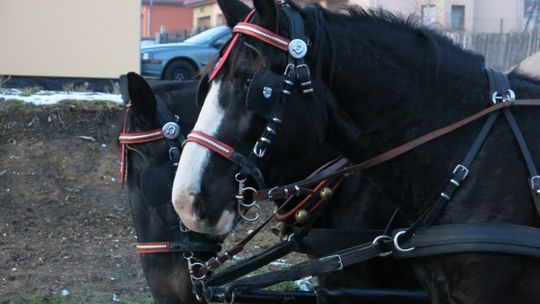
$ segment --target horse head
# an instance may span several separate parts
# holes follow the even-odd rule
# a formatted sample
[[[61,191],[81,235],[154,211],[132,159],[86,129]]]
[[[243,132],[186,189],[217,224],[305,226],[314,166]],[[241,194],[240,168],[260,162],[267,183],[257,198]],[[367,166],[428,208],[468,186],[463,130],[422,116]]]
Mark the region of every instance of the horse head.
[[[309,68],[303,59],[292,59],[290,53],[253,37],[236,33],[224,49],[215,70],[201,82],[198,102],[202,105],[201,113],[184,149],[173,187],[173,203],[184,224],[194,231],[213,234],[225,234],[233,228],[239,213],[237,199],[239,188],[254,189],[247,184],[261,188],[267,182],[275,179],[286,166],[302,160],[308,152],[318,147],[324,138],[328,112],[325,104],[331,96],[311,93],[313,89],[326,92],[317,82],[310,83]],[[240,20],[253,18],[254,31],[268,32],[280,28],[285,31],[289,27],[277,25],[288,22],[287,16],[278,14],[280,10],[272,0],[264,1],[254,1],[256,11],[249,13],[249,9],[238,1],[219,1],[220,5],[229,25],[240,30],[245,30],[246,23]],[[301,51],[306,45],[307,37],[303,37],[295,51]],[[296,10],[286,7],[291,13]],[[305,129],[306,125],[315,127]]]
[[[181,231],[181,224],[170,203],[172,183],[180,151],[181,143],[186,131],[192,128],[198,110],[195,104],[196,82],[158,84],[152,87],[141,77],[133,72],[121,77],[122,96],[126,104],[123,131],[120,138],[123,148],[122,163],[127,185],[130,205],[139,243],[138,250],[141,254],[142,267],[153,297],[156,303],[195,303],[186,256],[191,255],[189,251],[159,252],[149,248],[157,244],[180,244],[176,247],[191,243],[214,245],[215,250],[206,249],[207,252],[196,252],[195,257],[206,260],[217,251],[219,241],[191,232]]]

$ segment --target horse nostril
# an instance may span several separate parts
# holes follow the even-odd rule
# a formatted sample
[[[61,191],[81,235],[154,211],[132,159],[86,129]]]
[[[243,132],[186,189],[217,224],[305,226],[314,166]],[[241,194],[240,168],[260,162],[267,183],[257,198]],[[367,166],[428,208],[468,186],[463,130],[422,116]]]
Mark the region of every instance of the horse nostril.
[[[199,221],[205,217],[207,210],[206,203],[202,198],[200,195],[194,194],[190,194],[190,202],[192,207],[193,213],[197,221]]]

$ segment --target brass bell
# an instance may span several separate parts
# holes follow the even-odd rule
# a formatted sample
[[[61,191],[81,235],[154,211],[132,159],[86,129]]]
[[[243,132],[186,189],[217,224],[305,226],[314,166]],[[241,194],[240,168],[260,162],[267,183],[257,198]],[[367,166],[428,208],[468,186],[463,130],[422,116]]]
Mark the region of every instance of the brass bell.
[[[302,210],[298,210],[295,214],[295,219],[298,224],[303,224],[308,221],[310,215],[308,211],[304,209],[300,209]]]
[[[281,239],[285,238],[287,235],[287,227],[285,223],[284,222],[280,222],[271,228],[271,232],[276,236]]]
[[[325,188],[321,189],[319,194],[320,194],[321,199],[326,201],[331,199],[333,197],[333,193],[332,189],[328,187],[323,187]]]

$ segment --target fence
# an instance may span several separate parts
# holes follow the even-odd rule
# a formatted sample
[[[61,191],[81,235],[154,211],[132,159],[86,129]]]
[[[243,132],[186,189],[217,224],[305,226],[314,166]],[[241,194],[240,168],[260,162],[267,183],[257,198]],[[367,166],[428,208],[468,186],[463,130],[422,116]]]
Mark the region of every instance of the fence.
[[[484,55],[487,65],[502,71],[507,71],[528,57],[540,50],[540,31],[532,31],[528,32],[504,33],[478,33],[470,34],[446,33],[456,44],[480,54]]]

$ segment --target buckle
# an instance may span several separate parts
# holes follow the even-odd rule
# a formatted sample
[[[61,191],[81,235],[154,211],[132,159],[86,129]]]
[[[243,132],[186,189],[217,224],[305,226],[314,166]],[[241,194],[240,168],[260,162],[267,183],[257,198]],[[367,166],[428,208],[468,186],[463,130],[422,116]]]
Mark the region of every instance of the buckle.
[[[536,176],[531,177],[530,181],[531,185],[531,189],[535,192],[536,195],[540,195],[540,175],[536,175]]]
[[[463,180],[467,177],[469,173],[469,169],[461,164],[458,164],[454,169],[452,173],[453,174],[455,175],[456,174],[458,170],[462,170],[464,172],[463,175],[462,180]]]
[[[309,66],[306,64],[300,64],[296,66],[296,70],[297,78],[300,82],[304,94],[311,93],[314,91],[312,87],[311,76]]]
[[[381,236],[377,236],[372,242],[373,245],[375,245],[379,243],[380,241],[388,243],[392,242],[392,237],[385,235],[379,235]],[[389,256],[393,254],[392,250],[388,250],[390,251],[380,253],[378,256],[383,257]]]
[[[405,248],[401,247],[399,244],[399,237],[406,233],[405,229],[395,234],[393,241],[394,247],[400,252],[409,252],[415,250],[415,247]]]
[[[512,90],[510,89],[500,94],[496,91],[492,93],[492,102],[495,104],[499,102],[510,102],[515,101],[516,97],[515,92]]]
[[[320,258],[320,261],[323,262],[327,261],[334,258],[337,258],[337,263],[339,266],[337,270],[341,270],[345,267],[344,266],[341,256],[337,254],[333,254],[335,255],[332,255]]]

